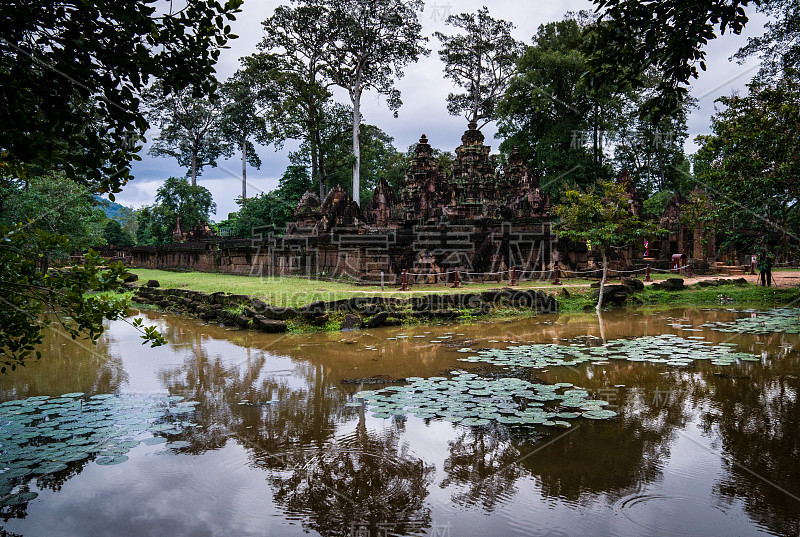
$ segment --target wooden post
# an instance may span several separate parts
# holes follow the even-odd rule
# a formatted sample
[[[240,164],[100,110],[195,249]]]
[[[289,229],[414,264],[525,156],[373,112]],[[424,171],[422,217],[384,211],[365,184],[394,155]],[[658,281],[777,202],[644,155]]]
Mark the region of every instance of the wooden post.
[[[407,274],[407,270],[403,269],[402,273],[401,286],[399,290],[402,291],[408,291]]]
[[[462,286],[459,274],[459,271],[456,269],[455,273],[454,282],[451,288],[461,288]]]
[[[648,263],[646,270],[645,282],[650,282],[652,281],[651,276],[651,265],[652,264]]]
[[[511,271],[511,278],[509,284],[509,286],[516,286],[517,284],[517,278],[516,267],[514,266]]]
[[[687,277],[691,278],[693,275],[692,271],[692,267],[691,263],[687,263],[686,273]]]
[[[556,264],[554,268],[554,281],[551,283],[554,285],[561,285],[560,279],[559,278],[560,274],[560,270],[558,265]]]

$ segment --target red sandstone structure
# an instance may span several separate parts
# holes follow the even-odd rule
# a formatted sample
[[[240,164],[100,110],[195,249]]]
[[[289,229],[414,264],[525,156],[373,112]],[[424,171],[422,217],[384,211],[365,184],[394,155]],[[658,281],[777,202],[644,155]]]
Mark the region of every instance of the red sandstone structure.
[[[513,268],[520,278],[552,278],[553,260],[559,258],[562,269],[585,270],[595,267],[595,254],[583,244],[559,244],[550,229],[549,213],[550,201],[515,147],[502,170],[473,122],[461,139],[450,174],[442,173],[426,136],[422,134],[399,193],[384,179],[380,180],[371,200],[362,210],[338,184],[321,200],[313,190],[305,193],[294,212],[295,220],[283,230],[255,229],[251,239],[210,238],[204,232],[201,239],[157,248],[139,247],[132,248],[132,265],[153,268],[182,267],[205,271],[258,275],[297,275],[313,277],[341,277],[361,281],[398,283],[404,269],[411,283],[453,282],[457,271],[461,280],[508,279]],[[672,253],[685,252],[705,230],[688,230],[681,222],[682,199],[677,194],[661,217],[661,226],[672,231],[668,239],[650,242],[650,253],[667,260]],[[611,264],[616,270],[642,266],[643,247],[621,250]],[[624,184],[633,214],[642,215],[642,198],[629,175],[623,170],[617,181]]]

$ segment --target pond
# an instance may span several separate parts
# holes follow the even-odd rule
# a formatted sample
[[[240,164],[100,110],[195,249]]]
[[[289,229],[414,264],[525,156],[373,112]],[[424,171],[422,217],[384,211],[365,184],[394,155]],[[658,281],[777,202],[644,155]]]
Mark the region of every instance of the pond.
[[[170,344],[153,350],[140,344],[137,331],[123,321],[113,322],[95,347],[52,329],[47,335],[43,360],[0,378],[0,515],[7,535],[342,536],[434,535],[450,537],[620,535],[798,535],[800,529],[799,309],[756,311],[682,309],[653,312],[614,311],[602,315],[551,315],[514,321],[408,327],[290,336],[247,332],[151,312],[141,314],[166,334]]]

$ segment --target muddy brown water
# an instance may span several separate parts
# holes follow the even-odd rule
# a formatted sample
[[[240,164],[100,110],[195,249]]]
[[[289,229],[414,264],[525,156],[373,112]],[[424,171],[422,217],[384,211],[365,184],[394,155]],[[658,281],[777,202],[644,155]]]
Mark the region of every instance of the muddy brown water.
[[[800,474],[799,337],[785,334],[749,335],[680,328],[751,314],[743,311],[681,309],[647,313],[615,312],[603,314],[602,326],[594,315],[554,315],[516,321],[393,328],[344,333],[278,336],[229,329],[179,317],[148,312],[143,315],[166,334],[170,345],[154,349],[140,345],[137,331],[123,322],[112,322],[96,347],[73,341],[55,330],[48,333],[43,360],[0,378],[0,398],[7,400],[69,392],[180,395],[199,403],[189,428],[180,436],[189,446],[177,452],[140,444],[123,464],[102,467],[91,460],[76,462],[56,480],[31,485],[39,495],[21,508],[2,509],[4,531],[19,535],[99,536],[312,535],[337,536],[434,535],[451,537],[629,535],[798,535],[800,531]],[[382,376],[394,378],[438,376],[455,368],[504,374],[503,369],[459,362],[458,348],[506,347],[516,342],[577,343],[660,334],[702,337],[763,356],[763,361],[725,367],[702,362],[684,369],[624,361],[524,372],[524,378],[545,382],[570,382],[610,401],[621,415],[608,421],[575,420],[572,429],[524,429],[499,425],[472,427],[413,417],[377,419],[367,409],[344,406],[353,392],[366,387],[347,381]]]

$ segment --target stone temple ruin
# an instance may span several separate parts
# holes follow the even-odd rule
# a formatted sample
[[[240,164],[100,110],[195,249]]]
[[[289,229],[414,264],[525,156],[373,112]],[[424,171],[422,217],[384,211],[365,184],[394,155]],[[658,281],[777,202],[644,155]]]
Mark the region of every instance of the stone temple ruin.
[[[264,267],[270,267],[278,274],[327,274],[348,275],[372,281],[393,281],[405,269],[413,279],[428,281],[452,281],[456,269],[462,278],[498,276],[515,265],[520,270],[545,270],[550,262],[549,199],[526,167],[518,150],[513,151],[506,166],[499,172],[481,133],[472,122],[462,137],[462,145],[457,148],[451,175],[442,173],[424,133],[416,146],[414,159],[405,174],[402,188],[397,193],[385,179],[380,180],[371,200],[362,210],[342,188],[337,186],[322,200],[311,190],[304,195],[295,211],[296,221],[288,226],[283,236],[271,238],[265,249]]]
[[[256,229],[251,239],[204,238],[194,242],[182,242],[158,248],[133,247],[132,265],[153,268],[180,268],[254,275],[289,275],[341,278],[373,282],[397,283],[405,270],[410,283],[452,282],[457,270],[461,280],[507,280],[512,267],[527,278],[550,277],[555,261],[564,269],[581,270],[596,268],[598,254],[587,249],[585,244],[558,242],[550,232],[549,199],[515,147],[504,166],[500,168],[475,123],[470,123],[457,150],[451,173],[443,174],[426,136],[422,135],[398,193],[385,179],[381,179],[371,200],[362,209],[340,185],[330,190],[324,200],[311,190],[305,193],[294,212],[295,220],[283,230]],[[680,200],[677,195],[661,219],[672,235],[651,245],[651,254],[666,260],[677,247],[691,250],[693,232],[680,225]],[[611,268],[624,269],[642,265],[643,248],[628,248],[617,253]],[[625,185],[633,213],[642,215],[642,199],[629,175],[623,171],[617,180]]]

